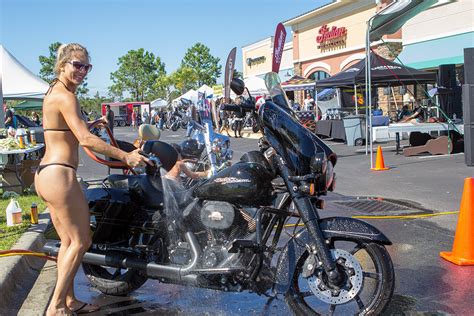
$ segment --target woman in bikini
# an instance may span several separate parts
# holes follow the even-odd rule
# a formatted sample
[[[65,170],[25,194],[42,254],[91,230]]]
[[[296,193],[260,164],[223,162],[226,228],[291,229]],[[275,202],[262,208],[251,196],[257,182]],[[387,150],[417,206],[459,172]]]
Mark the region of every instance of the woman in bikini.
[[[73,281],[80,263],[84,254],[91,245],[91,237],[89,225],[89,212],[88,205],[83,192],[76,178],[76,170],[78,163],[78,145],[86,147],[95,152],[121,160],[131,167],[143,166],[150,161],[138,153],[138,149],[130,153],[125,152],[109,145],[94,135],[90,133],[86,123],[82,118],[79,103],[74,93],[92,67],[89,62],[89,56],[87,50],[79,44],[62,45],[58,50],[55,70],[57,77],[53,82],[45,96],[43,104],[43,122],[46,150],[45,155],[38,169],[35,179],[35,185],[37,193],[46,203],[50,211],[51,218],[61,240],[61,246],[59,251],[57,265],[58,273],[56,285],[50,304],[47,310],[47,315],[70,315],[76,313],[85,313],[98,310],[99,306],[85,303],[76,299],[73,290]]]

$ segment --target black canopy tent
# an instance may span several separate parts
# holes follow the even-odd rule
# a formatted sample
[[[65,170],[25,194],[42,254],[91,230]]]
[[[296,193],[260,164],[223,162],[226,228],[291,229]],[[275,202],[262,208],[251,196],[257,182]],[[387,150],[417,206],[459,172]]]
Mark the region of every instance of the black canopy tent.
[[[370,60],[371,66],[371,85],[380,87],[387,86],[413,85],[411,84],[430,83],[436,81],[436,74],[419,70],[401,65],[397,63],[388,60],[371,52]],[[357,86],[365,84],[366,64],[365,58],[349,68],[333,76],[316,82],[316,89],[321,88],[326,88],[330,87],[335,88],[353,87],[355,95],[357,94]],[[357,96],[354,97],[356,112],[358,114]]]
[[[408,85],[421,83],[436,82],[436,74],[419,70],[401,65],[397,63],[388,60],[371,52],[370,63],[371,61],[371,81],[374,86],[391,86]],[[365,58],[346,70],[339,73],[333,76],[316,82],[316,88],[341,87],[352,87],[352,86],[365,83]]]

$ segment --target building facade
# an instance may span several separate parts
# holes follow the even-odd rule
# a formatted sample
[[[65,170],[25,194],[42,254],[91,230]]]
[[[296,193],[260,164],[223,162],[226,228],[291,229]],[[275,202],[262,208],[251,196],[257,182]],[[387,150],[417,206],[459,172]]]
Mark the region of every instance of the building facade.
[[[243,73],[244,79],[251,77],[256,77],[263,78],[266,73],[270,72],[272,67],[273,43],[274,37],[272,36],[252,44],[242,47],[243,69]],[[293,55],[293,42],[285,42],[279,74],[280,78],[284,81],[290,78],[294,74]]]
[[[319,80],[332,76],[346,69],[365,58],[367,20],[394,0],[335,0],[330,3],[290,19],[282,23],[291,30],[292,42],[286,43],[279,77],[284,81],[295,74],[307,78]],[[463,62],[463,48],[474,46],[474,0],[440,0],[437,4],[407,21],[401,29],[393,34],[384,36],[381,41],[371,43],[371,48],[382,57],[402,63],[410,67],[436,72],[441,64],[455,64],[462,84]],[[242,48],[244,77],[256,76],[261,77],[271,69],[273,42],[273,36]],[[393,112],[404,102],[399,88],[378,89],[378,104],[384,111]],[[294,100],[301,103],[308,91],[294,93]],[[412,86],[416,98],[422,97],[426,88],[418,89]]]
[[[470,47],[474,47],[474,1],[470,0],[448,1],[444,0],[408,20],[402,28],[403,36],[403,49],[398,58],[406,65],[418,69],[436,69],[443,64],[454,64],[458,67],[462,67],[464,62],[463,55],[464,48]]]
[[[367,22],[376,12],[382,9],[392,1],[390,0],[384,1],[364,0],[347,1],[337,0],[314,10],[288,20],[283,24],[292,29],[293,37],[293,60],[295,73],[303,77],[318,80],[324,79],[349,68],[354,64],[365,58],[365,50]],[[383,42],[376,42],[371,44],[376,53],[392,61],[402,49],[401,30],[394,34],[385,36]],[[303,92],[294,97],[300,102],[304,97]]]

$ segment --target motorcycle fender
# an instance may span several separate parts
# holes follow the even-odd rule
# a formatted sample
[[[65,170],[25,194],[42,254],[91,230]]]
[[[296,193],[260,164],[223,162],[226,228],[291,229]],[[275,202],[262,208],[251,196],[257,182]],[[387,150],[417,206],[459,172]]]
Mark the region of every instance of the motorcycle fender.
[[[385,245],[392,245],[391,241],[381,232],[376,228],[365,222],[360,220],[346,217],[332,217],[319,220],[320,226],[325,239],[341,239],[358,241],[373,242]],[[289,290],[296,267],[297,262],[307,249],[305,246],[311,244],[311,238],[307,230],[303,230],[293,238],[290,239],[278,259],[276,269],[276,279],[274,289],[275,293],[284,294]]]

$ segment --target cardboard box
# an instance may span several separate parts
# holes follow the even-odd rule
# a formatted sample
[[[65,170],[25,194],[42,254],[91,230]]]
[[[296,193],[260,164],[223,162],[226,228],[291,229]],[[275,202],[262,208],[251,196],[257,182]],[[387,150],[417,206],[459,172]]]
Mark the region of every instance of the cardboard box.
[[[1,172],[2,180],[2,186],[3,192],[8,191],[12,191],[16,193],[20,194],[24,191],[19,180],[17,179],[15,171],[15,166],[7,163]]]
[[[21,163],[20,175],[22,180],[24,184],[24,189],[26,189],[30,187],[34,182],[35,173],[36,173],[40,160],[23,160]]]
[[[2,183],[3,191],[12,191],[21,194],[24,190],[28,188],[33,184],[36,171],[39,164],[41,160],[24,160],[17,166],[18,170],[18,173],[23,183],[23,188],[21,185],[20,181],[17,179],[15,171],[15,166],[11,164],[7,164],[1,172],[2,177],[3,179]]]

